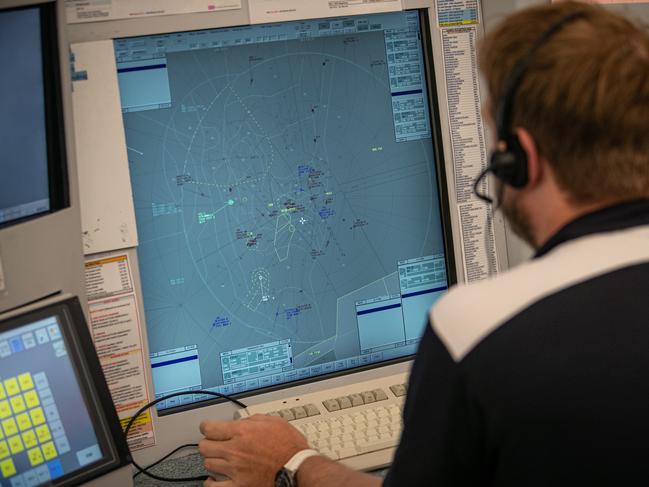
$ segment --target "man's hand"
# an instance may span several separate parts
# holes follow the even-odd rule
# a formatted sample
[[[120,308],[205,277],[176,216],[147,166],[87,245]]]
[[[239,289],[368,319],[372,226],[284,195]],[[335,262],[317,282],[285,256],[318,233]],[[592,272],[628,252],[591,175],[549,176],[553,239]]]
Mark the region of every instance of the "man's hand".
[[[306,440],[300,432],[283,419],[275,416],[256,415],[247,419],[227,422],[203,421],[200,426],[200,431],[205,437],[199,444],[199,451],[205,459],[204,463],[207,470],[227,476],[231,480],[220,482],[210,479],[205,482],[204,487],[273,487],[277,472],[297,452],[309,448]]]

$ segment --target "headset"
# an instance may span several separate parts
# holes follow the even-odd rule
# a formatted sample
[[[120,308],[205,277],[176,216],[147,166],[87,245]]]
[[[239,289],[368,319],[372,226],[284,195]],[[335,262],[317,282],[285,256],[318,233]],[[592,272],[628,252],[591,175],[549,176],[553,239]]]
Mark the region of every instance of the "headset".
[[[499,99],[496,111],[497,142],[496,149],[492,152],[489,165],[479,174],[474,183],[474,194],[480,199],[492,205],[493,199],[479,191],[478,186],[490,172],[505,184],[515,188],[522,188],[528,184],[528,163],[526,154],[520,143],[518,136],[512,131],[512,115],[514,99],[518,88],[536,53],[547,41],[568,24],[586,16],[586,11],[577,11],[562,18],[550,26],[545,32],[540,35],[529,50],[515,65],[504,86],[503,94]]]

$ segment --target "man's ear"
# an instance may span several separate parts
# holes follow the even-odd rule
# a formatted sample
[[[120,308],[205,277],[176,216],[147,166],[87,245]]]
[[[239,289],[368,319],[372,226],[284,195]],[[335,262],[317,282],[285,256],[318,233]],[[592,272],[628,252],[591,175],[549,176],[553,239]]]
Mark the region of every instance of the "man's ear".
[[[525,128],[516,128],[515,131],[521,147],[526,154],[528,167],[528,180],[527,187],[532,188],[538,185],[543,177],[543,167],[537,147],[536,142],[530,133]]]

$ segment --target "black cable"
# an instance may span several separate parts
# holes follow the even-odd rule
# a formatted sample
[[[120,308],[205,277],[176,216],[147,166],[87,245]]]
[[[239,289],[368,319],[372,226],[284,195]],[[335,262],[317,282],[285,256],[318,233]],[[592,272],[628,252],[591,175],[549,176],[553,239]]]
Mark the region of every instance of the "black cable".
[[[185,444],[176,448],[164,456],[153,463],[144,468],[142,471],[147,472],[174,454],[182,449],[192,447],[198,447],[198,444]],[[134,479],[143,472],[137,471],[133,476]]]
[[[481,200],[486,203],[491,205],[494,202],[492,198],[486,194],[483,194],[478,188],[479,186],[486,177],[494,168],[489,164],[479,174],[474,181],[473,188],[473,193]]]
[[[164,400],[180,396],[191,394],[203,394],[225,399],[233,403],[242,408],[248,407],[244,403],[227,395],[211,391],[203,390],[196,390],[192,391],[186,391],[173,393],[159,398],[147,404],[138,410],[130,419],[124,431],[125,438],[128,438],[128,434],[133,424],[139,416],[143,414],[148,409],[154,406]],[[138,471],[138,472],[156,480],[166,482],[183,482],[202,481],[207,480],[208,476],[187,477],[179,478],[167,478],[156,475],[147,470],[154,465],[161,462],[165,458],[162,458],[150,466],[145,468],[141,467],[133,458],[132,463]],[[167,457],[174,453],[179,449],[167,455]]]

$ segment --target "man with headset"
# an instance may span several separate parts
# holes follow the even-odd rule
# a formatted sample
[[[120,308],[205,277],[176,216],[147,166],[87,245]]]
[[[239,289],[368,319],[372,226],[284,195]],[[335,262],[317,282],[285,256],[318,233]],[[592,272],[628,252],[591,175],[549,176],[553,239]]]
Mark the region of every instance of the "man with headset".
[[[498,143],[487,171],[497,176],[499,204],[514,230],[537,249],[535,259],[496,278],[474,285],[454,288],[434,306],[411,375],[401,441],[383,486],[472,486],[649,485],[649,161],[649,35],[625,19],[594,5],[564,2],[517,12],[487,37],[480,53],[491,102],[485,109],[488,120],[497,127]],[[240,422],[203,422],[200,449],[208,469],[229,476],[228,482],[206,481],[205,486],[250,487],[290,486],[309,487],[360,487],[381,485],[381,479],[348,469],[309,450],[303,435],[279,418],[259,416]]]

